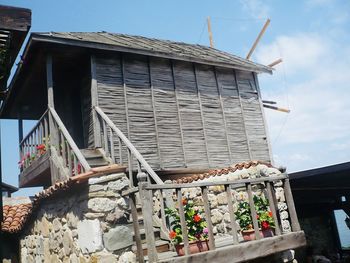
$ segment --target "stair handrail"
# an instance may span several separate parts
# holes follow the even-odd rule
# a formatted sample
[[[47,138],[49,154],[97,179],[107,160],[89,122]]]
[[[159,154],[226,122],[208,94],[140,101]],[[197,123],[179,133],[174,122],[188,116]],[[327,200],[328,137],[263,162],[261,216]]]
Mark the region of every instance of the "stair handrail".
[[[58,115],[54,108],[50,107],[48,107],[50,113],[53,119],[58,126],[58,127],[61,131],[62,134],[64,138],[67,142],[73,152],[81,165],[84,169],[86,171],[90,170],[91,168],[90,166],[76,144]]]
[[[161,179],[154,171],[148,163],[143,157],[141,154],[134,146],[130,141],[123,133],[112,121],[103,111],[102,109],[97,106],[93,106],[95,110],[99,115],[107,124],[117,135],[130,151],[136,158],[139,163],[143,166],[146,171],[152,178],[155,182],[157,184],[164,184],[164,183]]]

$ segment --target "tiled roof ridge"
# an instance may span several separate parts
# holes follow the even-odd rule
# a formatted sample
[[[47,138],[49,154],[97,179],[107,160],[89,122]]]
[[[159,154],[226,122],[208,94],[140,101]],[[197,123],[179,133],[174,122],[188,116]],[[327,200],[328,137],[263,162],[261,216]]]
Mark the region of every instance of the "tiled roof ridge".
[[[14,206],[7,205],[3,206],[3,216],[4,220],[1,224],[1,229],[3,232],[14,233],[21,231],[23,227],[33,213],[39,206],[42,200],[49,198],[57,194],[70,189],[71,186],[79,183],[84,182],[89,179],[89,178],[112,173],[125,168],[118,165],[109,165],[104,167],[93,168],[88,172],[71,177],[64,181],[58,182],[48,188],[41,191],[34,196],[31,203],[26,204],[12,205]],[[19,211],[18,217],[13,218],[17,214],[17,209]]]
[[[257,166],[257,165],[261,164],[265,165],[269,167],[273,167],[270,163],[261,161],[248,161],[250,162],[245,162],[239,163],[220,169],[214,169],[207,172],[206,173],[196,174],[189,176],[180,178],[174,181],[174,183],[179,183],[177,184],[184,183],[190,183],[194,181],[202,180],[211,177],[220,176],[225,174],[232,173],[238,170],[248,169],[248,168]]]

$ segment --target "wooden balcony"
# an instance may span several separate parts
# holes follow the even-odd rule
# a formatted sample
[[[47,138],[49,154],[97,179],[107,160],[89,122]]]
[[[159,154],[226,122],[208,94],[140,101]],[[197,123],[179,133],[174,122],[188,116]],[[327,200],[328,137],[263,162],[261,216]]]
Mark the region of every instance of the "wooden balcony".
[[[57,181],[61,181],[67,179],[72,176],[82,173],[90,169],[89,165],[71,137],[54,109],[49,108],[42,116],[37,123],[28,134],[20,143],[20,160],[19,164],[20,168],[19,183],[19,187],[25,187],[42,186],[46,187],[51,185]]]
[[[132,212],[135,236],[135,240],[137,247],[138,262],[237,262],[244,262],[261,258],[288,250],[307,245],[304,233],[300,228],[296,213],[287,174],[270,177],[266,175],[258,178],[242,179],[234,181],[196,182],[184,184],[150,184],[146,174],[141,172],[138,174],[139,186],[127,191],[124,195],[129,195]],[[187,221],[184,209],[183,199],[188,189],[197,189],[200,193],[203,202],[195,204],[198,209],[203,210],[202,215],[207,223],[209,251],[191,254]],[[171,249],[172,245],[169,245],[170,251],[160,253],[157,244],[157,237],[154,231],[154,216],[159,217],[159,226],[164,234],[173,230],[166,215],[165,209],[176,207],[180,219],[185,255],[180,257]],[[227,210],[229,210],[231,231],[223,237],[214,233],[213,228],[212,217],[208,195],[213,187],[221,187],[227,196]],[[256,240],[250,241],[244,240],[236,223],[238,219],[236,218],[234,204],[238,202],[235,198],[236,193],[245,193],[250,206],[250,214],[255,234]],[[268,202],[268,210],[272,215],[274,234],[265,238],[260,234],[255,197],[258,189],[262,190],[262,195]],[[139,214],[135,212],[136,206],[135,201],[139,195],[141,201],[142,213],[142,225],[139,224]],[[145,245],[139,236],[142,231],[146,233],[147,256],[145,252]],[[154,211],[155,208],[153,204],[155,198],[159,200],[160,206],[160,211]],[[283,218],[282,211],[278,209],[282,201],[284,205]],[[277,200],[276,188],[279,188],[279,196]],[[284,193],[281,200],[280,187]],[[288,217],[284,217],[287,211]],[[291,227],[285,227],[287,223]]]

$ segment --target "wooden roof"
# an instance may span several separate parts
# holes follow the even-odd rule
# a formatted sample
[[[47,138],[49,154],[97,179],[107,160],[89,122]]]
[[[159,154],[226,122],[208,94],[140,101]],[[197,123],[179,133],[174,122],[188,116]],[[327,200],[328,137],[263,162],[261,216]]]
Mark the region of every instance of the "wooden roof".
[[[255,72],[261,72],[272,73],[272,68],[267,66],[261,65],[239,57],[219,50],[201,45],[170,41],[131,35],[102,32],[51,32],[47,33],[33,33],[33,38],[43,41],[54,42],[62,44],[66,44],[82,46],[109,50],[111,49],[123,52],[129,52],[131,53],[162,57],[214,65],[243,69]]]
[[[0,79],[0,89],[4,90],[6,87],[7,79],[20,49],[27,34],[30,28],[31,24],[31,10],[23,8],[13,7],[0,5],[0,49],[6,52],[5,58],[1,57],[0,63],[4,65],[4,71],[6,71],[1,74],[6,74],[4,78]]]

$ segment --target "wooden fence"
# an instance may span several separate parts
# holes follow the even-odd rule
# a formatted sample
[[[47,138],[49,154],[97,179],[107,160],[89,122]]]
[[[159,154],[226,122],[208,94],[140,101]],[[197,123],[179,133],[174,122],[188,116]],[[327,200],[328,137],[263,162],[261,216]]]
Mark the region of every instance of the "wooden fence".
[[[165,199],[169,197],[169,191],[174,192],[176,196],[183,238],[185,255],[190,255],[188,235],[184,209],[181,201],[183,197],[183,190],[190,188],[200,188],[203,201],[204,213],[207,224],[210,250],[216,250],[214,234],[211,218],[210,204],[208,198],[209,187],[216,186],[223,186],[227,196],[228,204],[227,204],[230,217],[230,223],[232,231],[232,245],[237,245],[240,243],[233,204],[232,191],[244,187],[248,197],[255,234],[257,240],[262,238],[259,231],[258,221],[253,198],[254,194],[252,188],[255,185],[263,186],[264,194],[269,202],[269,206],[274,221],[275,229],[275,236],[279,236],[283,235],[281,228],[281,220],[278,211],[278,204],[276,198],[274,183],[278,181],[283,181],[284,193],[289,213],[292,232],[299,232],[300,228],[289,183],[288,176],[284,174],[273,177],[263,177],[251,179],[245,179],[234,181],[206,182],[199,182],[187,184],[150,184],[145,173],[138,174],[139,182],[139,186],[130,190],[127,194],[131,196],[136,194],[134,193],[139,191],[147,243],[148,257],[149,262],[158,262],[158,257],[155,242],[155,238],[153,230],[153,201],[154,193],[160,191],[160,205],[161,203],[160,215],[163,226],[166,225],[165,212],[166,203],[172,203]],[[140,262],[144,262],[142,249],[138,250],[138,257]],[[133,214],[133,222],[138,222],[136,210]],[[136,235],[136,241],[140,239]]]

